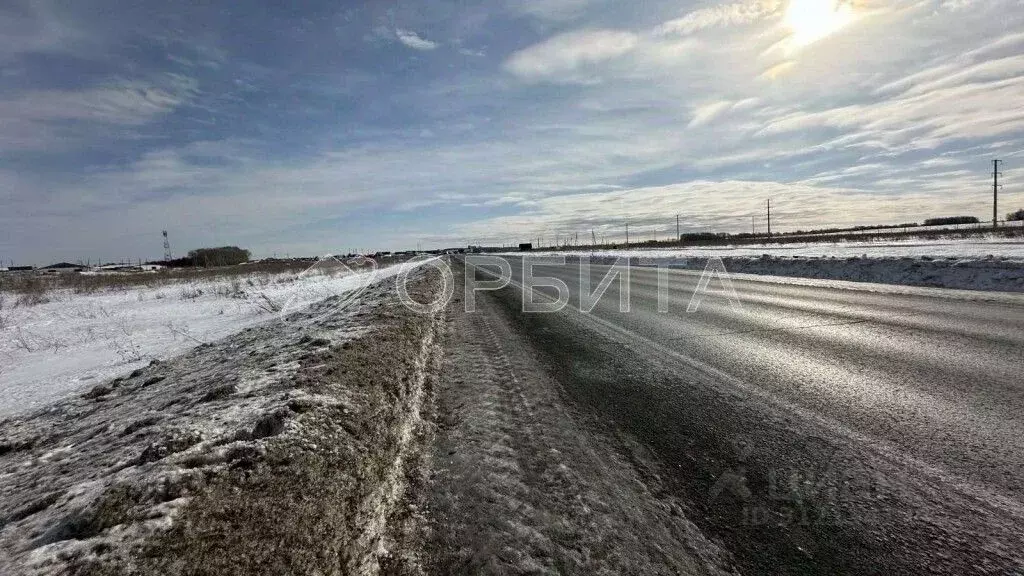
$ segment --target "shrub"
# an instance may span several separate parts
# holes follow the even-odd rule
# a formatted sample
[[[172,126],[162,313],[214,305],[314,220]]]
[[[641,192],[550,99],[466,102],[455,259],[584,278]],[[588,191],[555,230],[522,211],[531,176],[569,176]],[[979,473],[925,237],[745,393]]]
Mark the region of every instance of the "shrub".
[[[1024,209],[1021,209],[1014,212],[1007,214],[1006,219],[1008,221],[1024,221]]]
[[[232,246],[227,247],[211,248],[203,248],[190,251],[189,256],[194,265],[203,267],[235,265],[248,262],[250,258],[250,251]]]

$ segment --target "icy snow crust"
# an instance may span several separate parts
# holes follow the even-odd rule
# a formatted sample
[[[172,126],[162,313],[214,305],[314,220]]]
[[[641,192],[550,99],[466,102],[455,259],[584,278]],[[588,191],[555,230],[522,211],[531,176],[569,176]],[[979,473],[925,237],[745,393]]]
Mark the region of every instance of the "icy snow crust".
[[[93,294],[75,294],[66,290],[49,294],[50,302],[31,306],[8,307],[1,311],[5,318],[0,323],[0,417],[38,408],[90,385],[128,373],[156,359],[167,359],[204,343],[209,343],[333,296],[353,297],[371,283],[393,277],[422,263],[411,262],[369,272],[342,274],[315,269],[303,273],[255,274],[246,277],[176,283],[153,288],[146,287]]]

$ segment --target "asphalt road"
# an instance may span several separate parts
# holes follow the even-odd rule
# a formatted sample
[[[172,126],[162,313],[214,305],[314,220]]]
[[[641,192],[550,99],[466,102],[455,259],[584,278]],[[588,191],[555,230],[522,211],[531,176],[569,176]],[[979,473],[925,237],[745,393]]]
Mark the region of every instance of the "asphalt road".
[[[512,257],[513,285],[486,294],[528,340],[558,386],[562,399],[590,417],[596,434],[625,435],[648,446],[658,457],[664,489],[686,504],[691,521],[733,555],[740,572],[751,574],[1024,574],[1024,297],[769,278],[733,278],[738,307],[716,278],[695,313],[686,312],[701,277],[696,271],[665,270],[660,275],[661,306],[668,311],[659,312],[659,270],[631,267],[629,312],[620,312],[620,283],[614,281],[590,313],[580,312],[581,279],[578,264],[534,267],[534,275],[561,279],[570,290],[569,304],[558,313],[522,313],[523,261]],[[609,271],[608,265],[590,267],[590,292]]]

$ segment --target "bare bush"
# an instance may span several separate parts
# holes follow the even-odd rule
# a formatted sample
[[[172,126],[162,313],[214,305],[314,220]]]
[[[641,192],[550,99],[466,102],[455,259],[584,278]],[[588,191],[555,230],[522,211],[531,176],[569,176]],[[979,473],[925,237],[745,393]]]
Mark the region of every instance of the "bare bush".
[[[142,349],[136,342],[133,336],[132,330],[126,321],[123,320],[118,322],[118,326],[121,336],[116,337],[112,340],[111,345],[113,349],[122,359],[126,363],[132,363],[144,360],[144,355]]]
[[[26,334],[19,326],[12,338],[12,341],[17,349],[23,350],[30,353],[35,352],[36,348],[30,334]]]
[[[277,313],[282,309],[281,305],[274,301],[268,296],[264,292],[260,292],[257,299],[255,299],[254,303],[257,307],[265,312],[272,313]]]

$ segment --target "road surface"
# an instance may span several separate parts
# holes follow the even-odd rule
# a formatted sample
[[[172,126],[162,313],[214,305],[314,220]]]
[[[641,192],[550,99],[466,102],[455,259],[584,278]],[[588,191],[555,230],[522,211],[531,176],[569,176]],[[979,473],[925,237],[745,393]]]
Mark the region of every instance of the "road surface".
[[[501,371],[514,373],[519,404],[528,408],[521,420],[535,422],[530,433],[506,428],[508,445],[526,446],[532,437],[557,451],[559,441],[588,447],[565,457],[583,483],[590,474],[592,491],[627,473],[618,467],[625,462],[635,469],[628,495],[605,514],[618,532],[645,532],[643,522],[615,510],[627,507],[643,517],[644,501],[671,502],[710,544],[690,555],[703,560],[703,570],[763,574],[1024,574],[1024,296],[745,277],[732,279],[739,306],[716,278],[694,313],[686,312],[702,274],[678,270],[660,272],[661,312],[657,268],[630,268],[630,311],[620,312],[620,283],[614,281],[589,314],[580,311],[581,282],[578,264],[534,266],[534,276],[559,278],[570,291],[569,305],[558,313],[522,313],[523,263],[511,257],[512,284],[503,289],[476,293],[477,312],[456,314],[463,338],[448,376],[462,363],[458,389],[441,387],[441,408],[472,413],[472,379],[497,383]],[[458,442],[492,443],[456,422],[440,435],[441,484],[446,473],[459,476]],[[655,513],[650,523],[652,548],[693,541]],[[525,473],[518,489],[534,507],[559,507],[546,494],[551,486]],[[446,494],[437,501],[455,515],[471,496]],[[678,563],[663,570],[648,554],[635,566],[650,572],[688,571]],[[481,429],[502,418],[499,400],[491,399],[489,416],[475,423]],[[489,356],[503,359],[484,374],[464,367]],[[464,482],[467,468],[488,462],[489,455],[469,453],[461,464]],[[590,268],[590,293],[609,271],[608,265]],[[493,528],[472,521],[462,529],[482,535]],[[466,353],[466,346],[479,346],[484,338],[489,349]],[[610,546],[637,545],[623,535]],[[611,462],[612,474],[589,460]],[[550,528],[527,527],[547,538]],[[541,454],[519,459],[520,469]],[[494,279],[478,268],[475,278]],[[619,572],[635,558],[614,565]]]

